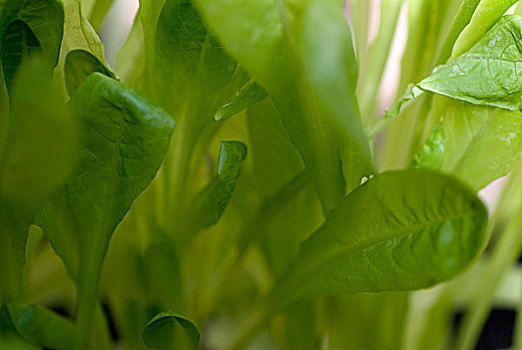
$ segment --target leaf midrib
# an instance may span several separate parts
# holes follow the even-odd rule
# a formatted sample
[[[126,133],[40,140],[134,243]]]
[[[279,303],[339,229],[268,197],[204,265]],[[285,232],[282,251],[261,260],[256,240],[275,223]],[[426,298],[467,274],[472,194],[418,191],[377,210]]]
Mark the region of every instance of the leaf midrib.
[[[319,275],[323,270],[327,269],[338,261],[341,261],[350,255],[354,253],[393,239],[404,237],[410,235],[412,235],[432,226],[449,221],[454,221],[466,218],[472,218],[480,215],[479,211],[475,209],[446,217],[439,217],[416,225],[410,226],[402,230],[395,231],[394,236],[378,237],[360,242],[340,252],[322,260],[313,268],[305,270],[296,277],[287,279],[281,288],[275,289],[273,294],[285,295],[284,290],[289,288],[293,285],[305,285],[307,280],[313,280],[313,275]]]

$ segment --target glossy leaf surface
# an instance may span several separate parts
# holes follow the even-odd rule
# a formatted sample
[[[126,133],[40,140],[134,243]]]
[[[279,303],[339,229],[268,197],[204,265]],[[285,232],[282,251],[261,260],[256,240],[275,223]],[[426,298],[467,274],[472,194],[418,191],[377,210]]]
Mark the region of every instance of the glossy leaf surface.
[[[274,294],[281,300],[286,301],[323,294],[396,291],[426,288],[453,277],[468,265],[484,247],[488,238],[485,232],[487,217],[486,209],[478,198],[464,185],[450,177],[423,170],[405,170],[379,174],[351,193],[329,214],[324,225],[302,244],[300,254]]]

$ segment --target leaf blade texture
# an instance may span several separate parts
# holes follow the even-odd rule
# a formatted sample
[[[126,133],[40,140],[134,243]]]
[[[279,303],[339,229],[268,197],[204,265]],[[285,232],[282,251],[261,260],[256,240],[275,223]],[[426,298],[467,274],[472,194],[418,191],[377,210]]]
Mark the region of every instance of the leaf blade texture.
[[[487,213],[483,204],[465,185],[450,177],[424,170],[404,170],[379,174],[347,196],[339,206],[330,213],[324,225],[302,244],[300,254],[274,294],[288,301],[323,294],[398,291],[426,288],[451,278],[467,266],[484,247],[488,237],[485,232]]]

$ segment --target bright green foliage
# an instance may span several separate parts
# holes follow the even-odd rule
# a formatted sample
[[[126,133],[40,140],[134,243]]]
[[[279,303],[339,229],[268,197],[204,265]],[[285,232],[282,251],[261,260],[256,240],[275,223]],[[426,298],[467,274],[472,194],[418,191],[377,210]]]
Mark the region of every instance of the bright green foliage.
[[[300,254],[275,291],[276,303],[284,303],[299,297],[310,297],[319,294],[397,291],[424,288],[451,278],[474,259],[481,250],[487,238],[485,232],[487,213],[481,202],[465,186],[450,178],[426,171],[409,170],[396,172],[383,173],[374,177],[347,196],[327,217],[324,225],[302,244]]]
[[[86,322],[81,327],[89,327],[96,302],[96,293],[101,266],[113,231],[129,209],[132,202],[153,178],[167,149],[174,122],[168,114],[133,91],[114,80],[98,73],[94,73],[82,83],[70,101],[71,108],[79,119],[82,129],[80,158],[77,172],[67,183],[63,195],[59,194],[45,209],[41,219],[43,228],[47,235],[65,250],[57,253],[63,256],[79,256],[79,266],[72,265],[76,257],[64,260],[77,282],[79,289],[79,323]],[[71,228],[77,237],[71,239]],[[74,245],[69,244],[70,239],[74,241]],[[90,332],[88,328],[82,332]]]
[[[341,157],[345,163],[346,175],[349,187],[373,171],[367,140],[365,140],[354,99],[357,73],[348,25],[342,15],[340,2],[306,1],[291,3],[282,2],[274,7],[273,1],[239,1],[202,0],[198,2],[210,23],[231,53],[249,73],[255,79],[270,93],[288,129],[292,142],[296,145],[316,184],[325,211],[333,207],[341,198],[345,188]],[[337,51],[325,51],[323,45],[328,45]],[[238,21],[225,21],[226,17],[235,17]],[[322,56],[328,52],[328,60]],[[328,36],[329,40],[325,41],[323,36]]]
[[[314,0],[142,0],[125,43],[118,53],[107,47],[117,64],[105,59],[105,36],[121,32],[110,16],[120,16],[120,2],[109,0],[0,0],[0,295],[0,349],[198,349],[363,350],[473,349],[489,309],[497,303],[496,290],[513,284],[511,267],[520,251],[522,127],[522,16],[505,14],[515,0],[382,0],[378,16],[368,1]],[[403,10],[407,11],[408,37],[397,85],[406,91],[381,119],[376,117],[385,69],[390,63],[396,28],[402,28]],[[477,191],[515,169],[497,208],[489,217]],[[466,310],[462,329],[451,330],[454,310]],[[521,304],[512,295],[503,292],[503,304]],[[370,24],[377,17],[379,26],[371,43]]]
[[[480,107],[472,106],[464,102],[450,102],[444,117],[445,151],[444,163],[441,169],[442,171],[455,174],[477,190],[481,189],[494,180],[509,173],[518,160],[522,158],[522,113],[518,111],[508,111],[487,107]]]

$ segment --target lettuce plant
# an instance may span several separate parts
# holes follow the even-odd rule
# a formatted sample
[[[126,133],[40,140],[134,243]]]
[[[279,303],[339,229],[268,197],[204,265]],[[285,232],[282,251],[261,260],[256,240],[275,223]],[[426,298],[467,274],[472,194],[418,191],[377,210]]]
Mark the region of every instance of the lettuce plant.
[[[366,0],[141,0],[131,29],[113,64],[108,65],[98,33],[112,0],[6,0],[0,2],[0,348],[13,349],[300,349],[474,349],[490,308],[498,302],[500,290],[521,276],[513,266],[522,248],[522,20],[515,0],[382,0],[378,33],[369,41],[370,5]],[[378,95],[402,7],[408,15],[408,37],[398,81],[403,96],[380,117]],[[489,212],[476,194],[493,181],[511,173],[496,209]],[[520,306],[512,346],[522,346]],[[463,319],[456,331],[452,329],[452,316],[464,309]],[[521,304],[520,294],[503,301],[514,308]]]

